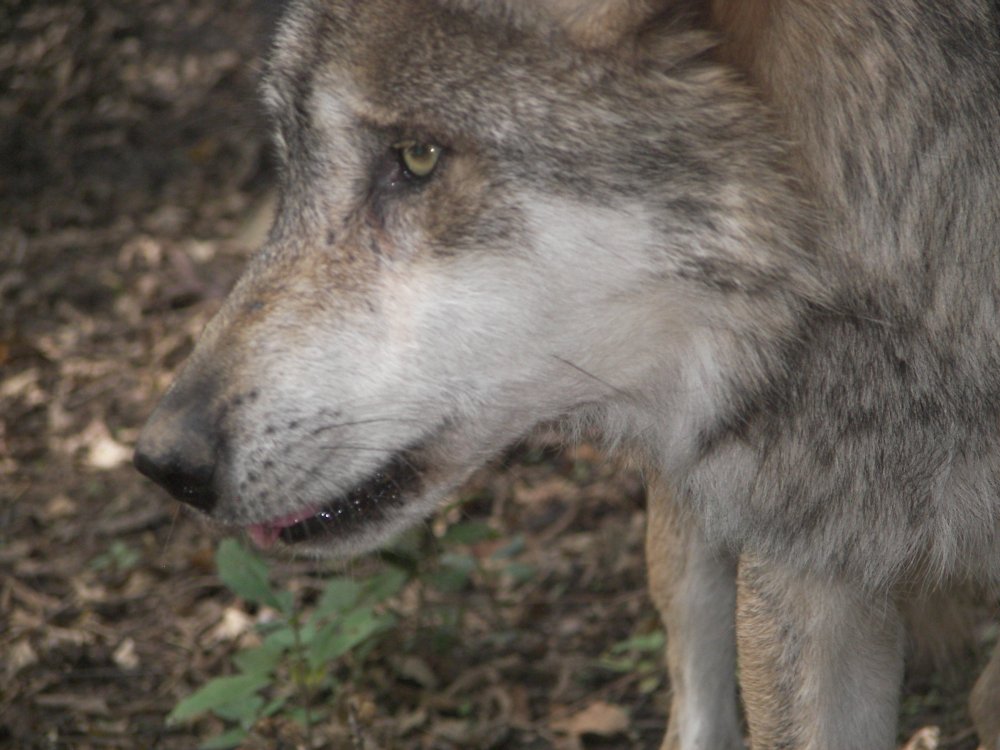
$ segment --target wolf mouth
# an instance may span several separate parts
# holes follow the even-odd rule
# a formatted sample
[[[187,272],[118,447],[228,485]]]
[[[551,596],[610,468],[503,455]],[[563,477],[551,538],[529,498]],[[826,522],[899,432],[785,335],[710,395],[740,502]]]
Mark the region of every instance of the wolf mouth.
[[[266,550],[279,540],[289,545],[331,538],[348,536],[384,519],[395,509],[403,504],[405,495],[415,493],[419,488],[421,471],[413,451],[400,451],[357,486],[327,504],[247,527],[247,532],[256,545]]]

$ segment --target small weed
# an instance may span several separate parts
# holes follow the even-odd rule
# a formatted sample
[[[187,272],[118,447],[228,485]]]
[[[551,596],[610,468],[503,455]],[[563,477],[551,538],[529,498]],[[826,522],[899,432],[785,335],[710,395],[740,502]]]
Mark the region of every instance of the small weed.
[[[337,690],[337,680],[333,668],[339,658],[350,652],[357,652],[396,625],[396,616],[381,606],[404,586],[410,577],[406,572],[392,568],[361,581],[340,577],[329,579],[317,603],[308,615],[297,607],[292,593],[271,588],[267,563],[234,539],[222,541],[215,556],[219,577],[227,587],[247,601],[272,608],[276,614],[273,620],[260,626],[261,644],[238,652],[233,660],[237,671],[232,675],[213,679],[176,705],[167,722],[183,722],[211,712],[231,728],[201,745],[201,750],[223,750],[240,746],[258,721],[280,714],[301,720],[308,737],[315,722],[315,696]]]
[[[424,620],[437,623],[426,644],[445,639],[460,627],[465,608],[461,594],[477,576],[502,574],[525,578],[530,570],[510,559],[518,551],[514,546],[491,558],[487,571],[470,546],[496,538],[496,532],[484,523],[465,521],[450,525],[437,540],[430,531],[407,536],[381,557],[387,563],[384,571],[361,580],[339,576],[328,579],[315,605],[306,610],[291,593],[271,587],[268,563],[236,540],[221,541],[216,556],[217,574],[226,587],[246,601],[270,608],[275,614],[269,622],[259,625],[260,644],[238,652],[233,658],[234,674],[215,678],[178,703],[168,717],[168,723],[186,722],[210,713],[224,722],[227,730],[199,745],[202,750],[224,750],[241,746],[259,722],[276,716],[295,720],[304,727],[310,748],[313,728],[325,720],[336,700],[329,700],[342,685],[357,677],[367,658],[383,639],[393,634],[400,619],[393,611],[393,599],[407,584],[416,583]],[[349,662],[354,673],[345,678],[343,666]],[[436,591],[432,606],[425,595]]]
[[[636,674],[639,679],[639,689],[641,693],[648,694],[658,690],[663,680],[662,656],[665,645],[665,636],[662,630],[656,630],[649,633],[635,636],[615,644],[599,661],[600,666],[611,671],[624,674]]]
[[[108,571],[116,575],[122,575],[135,568],[141,559],[140,553],[124,542],[117,540],[112,543],[106,552],[94,558],[90,563],[90,568],[96,571]]]

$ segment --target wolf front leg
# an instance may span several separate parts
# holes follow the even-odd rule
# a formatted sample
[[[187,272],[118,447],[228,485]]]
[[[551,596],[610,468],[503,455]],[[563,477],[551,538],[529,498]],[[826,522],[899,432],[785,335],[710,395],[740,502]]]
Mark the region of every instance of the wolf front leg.
[[[669,722],[662,750],[740,750],[744,748],[737,704],[735,623],[736,567],[734,559],[709,547],[694,524],[687,521],[678,513],[668,492],[654,483],[650,488],[648,505],[647,556],[651,594],[665,624],[668,642],[666,654],[672,693]]]
[[[737,630],[741,685],[753,750],[888,750],[896,746],[897,716],[903,665],[903,634],[899,614],[887,596],[873,601],[842,581],[813,578],[741,558],[738,577]]]

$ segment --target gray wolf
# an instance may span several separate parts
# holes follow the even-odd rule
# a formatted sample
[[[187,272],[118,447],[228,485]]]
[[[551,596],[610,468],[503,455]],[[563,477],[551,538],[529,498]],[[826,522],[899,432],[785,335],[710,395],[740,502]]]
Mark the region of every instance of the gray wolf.
[[[478,466],[544,419],[600,428],[611,446],[630,451],[656,478],[650,493],[649,554],[653,595],[667,622],[673,706],[664,748],[741,748],[735,662],[753,748],[880,749],[894,746],[904,641],[901,610],[914,599],[963,585],[996,592],[1000,570],[1000,11],[987,0],[731,0],[656,2],[652,0],[294,0],[281,25],[263,87],[282,167],[280,210],[271,233],[139,437],[136,466],[218,523],[245,529],[259,543],[343,556],[371,549],[428,514]],[[986,681],[975,692],[982,740],[996,746],[997,690]]]

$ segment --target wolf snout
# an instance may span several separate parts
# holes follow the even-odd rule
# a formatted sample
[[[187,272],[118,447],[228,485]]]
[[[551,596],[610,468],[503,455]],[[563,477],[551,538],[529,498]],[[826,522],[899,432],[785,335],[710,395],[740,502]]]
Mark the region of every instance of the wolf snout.
[[[196,394],[185,394],[183,389],[175,388],[160,403],[142,430],[133,458],[135,467],[142,473],[162,486],[177,499],[203,512],[210,512],[215,505],[217,494],[215,483],[216,465],[220,438],[217,434],[211,408],[204,398],[198,398]]]

